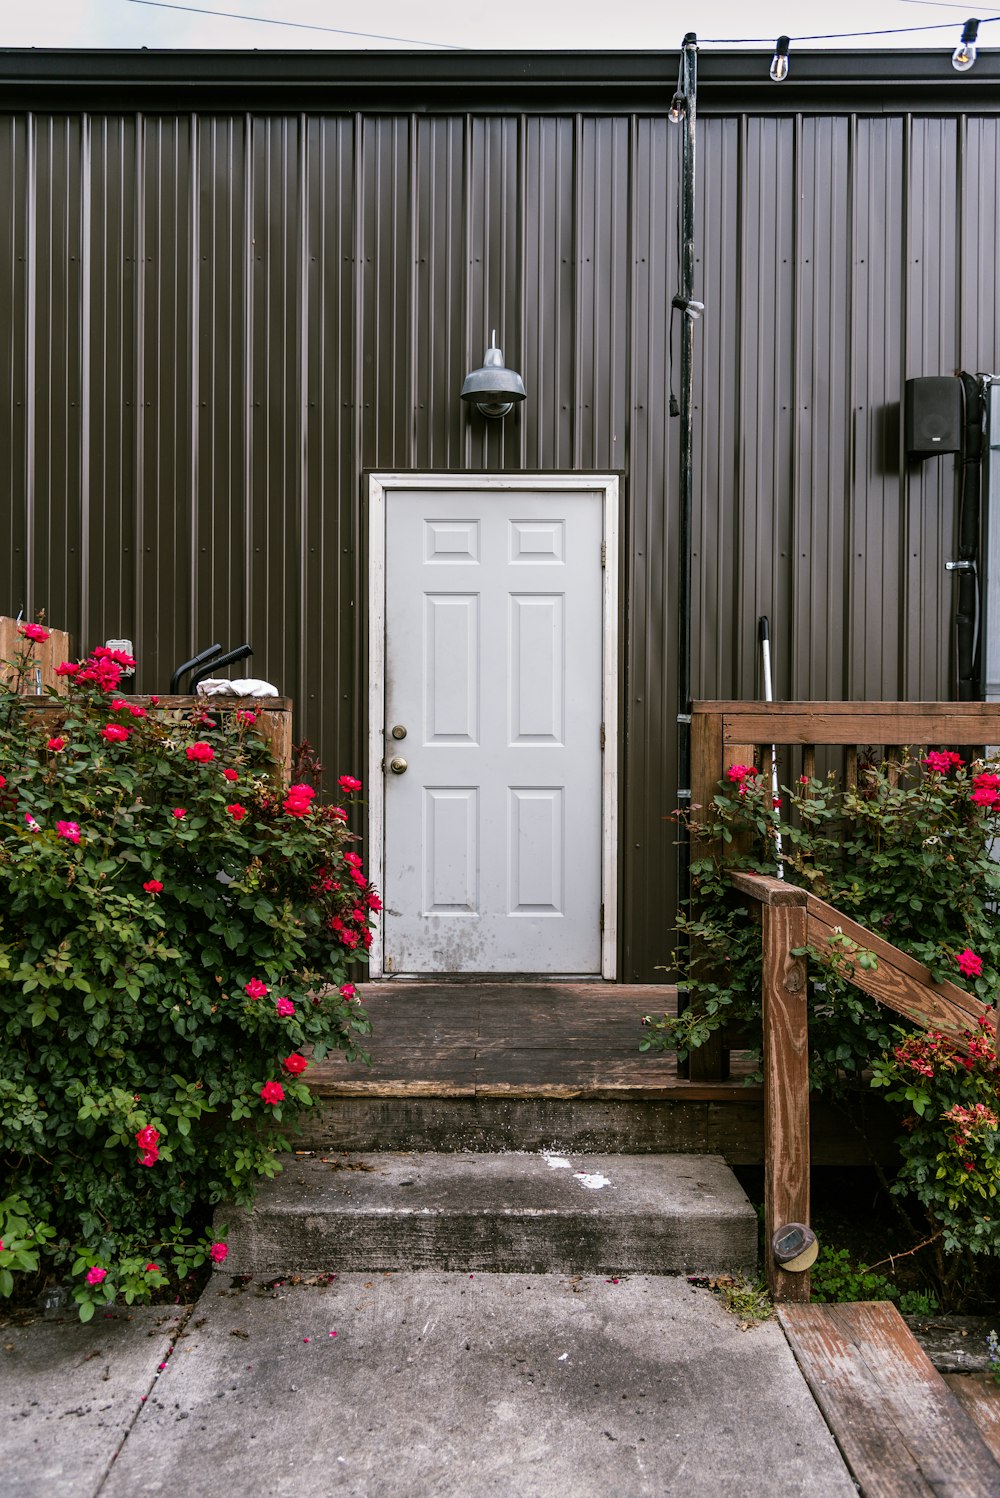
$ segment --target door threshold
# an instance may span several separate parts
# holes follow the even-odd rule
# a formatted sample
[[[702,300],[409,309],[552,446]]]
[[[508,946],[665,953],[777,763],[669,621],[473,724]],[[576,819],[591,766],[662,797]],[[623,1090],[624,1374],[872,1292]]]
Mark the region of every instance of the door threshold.
[[[607,982],[599,974],[547,973],[484,973],[387,973],[378,977],[362,978],[361,982],[368,985],[386,983],[471,984],[486,984],[563,983],[570,982],[578,984],[587,983],[601,984]]]

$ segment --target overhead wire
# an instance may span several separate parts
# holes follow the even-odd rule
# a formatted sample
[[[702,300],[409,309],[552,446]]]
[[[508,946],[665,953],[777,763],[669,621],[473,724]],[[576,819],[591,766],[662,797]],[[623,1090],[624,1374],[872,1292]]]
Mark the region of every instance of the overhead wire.
[[[353,30],[314,23],[307,23],[219,10],[203,7],[173,3],[169,0],[128,0],[128,3],[140,4],[145,6],[260,23],[336,34],[353,37],[402,43],[408,45],[432,47],[451,50],[463,50],[454,44]]]

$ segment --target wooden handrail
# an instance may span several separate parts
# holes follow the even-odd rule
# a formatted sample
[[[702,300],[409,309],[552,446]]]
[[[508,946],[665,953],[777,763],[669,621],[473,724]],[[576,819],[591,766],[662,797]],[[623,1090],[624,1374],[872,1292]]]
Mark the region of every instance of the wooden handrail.
[[[790,1222],[809,1223],[809,1156],[808,995],[804,947],[839,955],[835,938],[839,936],[876,956],[876,968],[864,968],[852,961],[841,968],[847,980],[918,1027],[939,1029],[961,1043],[961,1037],[985,1018],[996,1028],[995,1010],[947,980],[937,981],[922,963],[871,932],[808,891],[775,878],[734,871],[729,876],[734,888],[760,905],[762,929],[762,990],[765,1163],[765,1246],[769,1287],[776,1302],[806,1302],[809,1297],[809,1273],[790,1273],[775,1265],[769,1251],[776,1229]]]
[[[815,773],[815,749],[821,745],[846,751],[846,783],[857,785],[858,747],[873,745],[883,748],[890,763],[890,779],[897,775],[903,745],[918,749],[959,745],[1000,745],[1000,703],[964,702],[768,702],[735,701],[696,701],[692,707],[691,742],[691,808],[693,820],[699,821],[702,808],[709,807],[728,768],[735,763],[752,763],[758,758],[769,775],[771,746],[802,749],[803,774]],[[722,1079],[728,1071],[721,1032],[689,1056],[689,1077],[705,1082]]]

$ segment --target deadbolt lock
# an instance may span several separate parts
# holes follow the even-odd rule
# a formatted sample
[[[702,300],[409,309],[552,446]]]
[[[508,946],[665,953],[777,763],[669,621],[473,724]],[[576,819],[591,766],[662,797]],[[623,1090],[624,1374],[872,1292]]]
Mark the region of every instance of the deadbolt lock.
[[[390,770],[395,774],[402,774],[408,769],[407,759],[400,757],[395,757],[390,762]]]
[[[392,726],[391,733],[392,737],[397,740],[403,740],[407,735],[407,730],[405,726],[400,724]]]

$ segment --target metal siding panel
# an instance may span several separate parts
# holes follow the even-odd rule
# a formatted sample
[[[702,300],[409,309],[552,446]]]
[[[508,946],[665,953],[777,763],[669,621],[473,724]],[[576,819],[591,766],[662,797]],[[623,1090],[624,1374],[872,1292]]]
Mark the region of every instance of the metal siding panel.
[[[843,695],[850,699],[893,700],[899,692],[900,631],[899,576],[903,487],[901,477],[899,405],[903,378],[903,287],[905,191],[904,121],[878,118],[855,121],[850,193],[853,240],[851,298],[851,359],[846,371],[852,409],[852,463],[846,521],[849,562],[845,578],[846,659]]]
[[[732,579],[741,528],[736,506],[741,470],[743,327],[739,309],[744,223],[741,177],[745,128],[743,121],[710,119],[699,122],[698,221],[695,294],[707,307],[698,329],[695,372],[695,498],[692,541],[693,642],[692,680],[695,696],[708,699],[731,697],[735,691],[736,600]]]
[[[843,376],[846,367],[850,252],[847,200],[847,120],[818,119],[802,121],[797,172],[800,219],[797,241],[800,268],[795,323],[795,390],[796,434],[790,615],[794,625],[785,643],[781,695],[834,699],[843,693],[842,657],[836,643],[844,638],[844,539],[846,507],[848,394]]]
[[[626,736],[624,742],[624,845],[627,868],[623,905],[628,914],[624,935],[625,975],[645,973],[664,958],[665,939],[661,924],[672,872],[674,825],[668,818],[676,806],[675,729],[676,659],[672,645],[676,591],[677,512],[670,495],[675,491],[676,437],[668,415],[668,355],[672,270],[664,276],[663,267],[676,264],[676,244],[666,248],[677,218],[677,181],[671,168],[676,149],[674,129],[663,118],[637,121],[631,198],[632,262],[630,321],[633,351],[629,448],[628,599]]]
[[[81,123],[79,118],[59,116],[38,121],[34,166],[36,217],[32,273],[35,288],[33,306],[34,339],[31,401],[34,415],[33,490],[26,586],[32,611],[45,607],[52,622],[61,603],[70,618],[80,617],[83,563],[86,555],[82,526],[81,413],[81,326],[82,196]]]
[[[623,564],[629,604],[624,636],[623,978],[648,978],[668,954],[673,868],[676,516],[676,425],[668,418],[669,311],[676,273],[677,136],[662,116],[219,115],[42,117],[33,149],[27,117],[7,118],[0,146],[0,179],[16,209],[0,247],[0,295],[11,364],[0,434],[8,433],[7,604],[43,605],[87,647],[118,631],[138,640],[141,689],[161,690],[178,659],[214,638],[255,644],[254,668],[297,696],[297,720],[333,773],[360,765],[366,632],[362,468],[621,468],[627,474]],[[699,290],[707,309],[696,339],[695,686],[704,696],[754,694],[757,613],[771,614],[781,694],[933,697],[946,692],[952,587],[941,566],[953,543],[954,477],[950,460],[900,469],[897,412],[904,376],[996,364],[997,118],[849,118],[702,118],[699,137]],[[493,325],[529,396],[517,418],[491,425],[461,409],[457,390]]]
[[[910,119],[908,146],[908,184],[905,230],[905,377],[952,373],[957,367],[956,227],[958,219],[957,182],[957,128],[955,119]],[[952,685],[947,621],[953,608],[953,582],[943,565],[955,544],[957,462],[950,456],[907,466],[899,587],[902,629],[900,698],[947,698]]]
[[[35,322],[33,304],[34,278],[31,272],[31,239],[35,208],[35,184],[31,166],[31,137],[34,127],[31,117],[9,116],[0,121],[0,199],[12,205],[7,230],[0,238],[0,309],[6,354],[4,395],[0,403],[0,450],[3,454],[5,503],[0,508],[0,610],[14,617],[22,607],[30,613],[35,604],[29,593],[27,557],[33,500],[32,483],[33,443],[33,385],[30,377]]]
[[[83,181],[88,203],[84,305],[88,332],[85,387],[88,402],[85,429],[88,456],[82,471],[88,495],[88,527],[89,563],[85,580],[86,604],[81,606],[76,643],[97,644],[109,637],[132,634],[135,618],[135,446],[134,405],[136,390],[135,346],[136,242],[133,191],[136,169],[134,123],[128,119],[97,116],[87,123],[90,141],[88,179]]]

